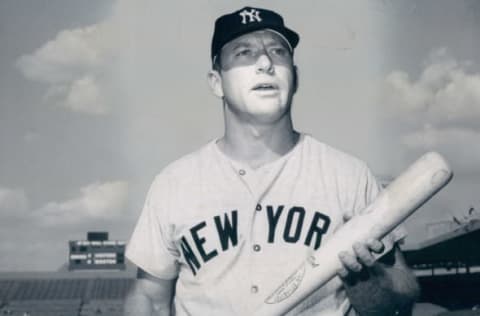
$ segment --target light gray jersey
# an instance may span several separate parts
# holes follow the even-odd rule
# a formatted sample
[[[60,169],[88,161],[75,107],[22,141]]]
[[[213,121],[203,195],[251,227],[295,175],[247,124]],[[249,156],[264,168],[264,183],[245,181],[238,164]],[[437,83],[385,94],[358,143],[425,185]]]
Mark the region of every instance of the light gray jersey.
[[[281,158],[255,170],[230,159],[220,151],[215,141],[169,165],[155,179],[150,189],[141,215],[127,248],[126,256],[139,267],[158,278],[171,279],[178,278],[175,296],[176,315],[250,315],[279,284],[314,251],[322,246],[344,222],[343,217],[345,213],[359,214],[379,193],[379,186],[365,163],[355,158],[318,141],[308,135],[302,134],[300,140],[290,152]],[[335,278],[314,293],[290,314],[298,315],[345,315],[351,308],[339,278]],[[404,228],[395,230],[383,240],[388,251],[396,241],[406,236]]]

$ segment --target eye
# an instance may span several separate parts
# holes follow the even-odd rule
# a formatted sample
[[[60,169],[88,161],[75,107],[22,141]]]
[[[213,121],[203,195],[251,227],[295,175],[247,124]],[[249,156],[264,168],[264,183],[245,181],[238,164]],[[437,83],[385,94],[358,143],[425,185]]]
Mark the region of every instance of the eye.
[[[247,57],[252,55],[252,51],[253,50],[245,48],[247,49],[242,49],[238,51],[235,53],[235,57]]]
[[[289,51],[286,48],[282,47],[274,47],[269,51],[273,54],[279,56],[287,56],[289,55]]]

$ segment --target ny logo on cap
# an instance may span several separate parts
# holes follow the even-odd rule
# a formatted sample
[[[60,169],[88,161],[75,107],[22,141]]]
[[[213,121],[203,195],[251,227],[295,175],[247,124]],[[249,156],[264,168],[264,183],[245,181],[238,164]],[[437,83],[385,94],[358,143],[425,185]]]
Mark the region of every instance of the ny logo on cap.
[[[247,24],[247,16],[248,18],[248,22],[251,23],[257,21],[257,22],[261,22],[262,20],[260,16],[260,11],[257,10],[252,8],[250,11],[247,11],[247,8],[238,14],[242,17],[242,24]]]

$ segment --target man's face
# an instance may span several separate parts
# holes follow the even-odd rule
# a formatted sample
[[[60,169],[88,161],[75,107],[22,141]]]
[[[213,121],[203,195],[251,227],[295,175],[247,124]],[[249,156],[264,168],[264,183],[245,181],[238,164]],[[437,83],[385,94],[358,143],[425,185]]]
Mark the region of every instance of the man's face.
[[[244,119],[267,122],[273,122],[277,120],[289,111],[292,97],[295,91],[295,71],[292,54],[287,43],[280,35],[268,30],[261,30],[246,34],[227,43],[222,49],[220,55],[220,69],[221,87],[225,100],[231,111],[239,117]]]

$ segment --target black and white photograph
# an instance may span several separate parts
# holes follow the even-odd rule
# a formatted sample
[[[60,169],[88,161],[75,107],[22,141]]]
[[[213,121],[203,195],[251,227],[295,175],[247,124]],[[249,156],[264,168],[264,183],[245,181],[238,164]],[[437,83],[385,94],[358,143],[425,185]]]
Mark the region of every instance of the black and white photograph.
[[[127,0],[0,0],[0,315],[31,316],[155,315],[324,316],[467,316],[480,315],[480,43],[480,0],[369,0],[231,1],[219,0],[181,1]]]

